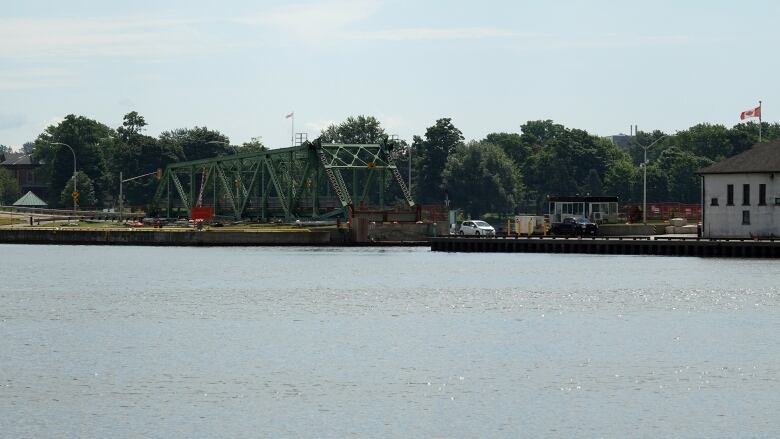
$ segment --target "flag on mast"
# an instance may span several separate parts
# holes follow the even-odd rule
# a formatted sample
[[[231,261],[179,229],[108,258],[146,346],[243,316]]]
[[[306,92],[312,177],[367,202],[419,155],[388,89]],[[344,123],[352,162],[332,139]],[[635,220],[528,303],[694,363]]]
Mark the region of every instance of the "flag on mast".
[[[752,118],[756,117],[760,119],[761,117],[761,105],[759,105],[759,106],[753,109],[741,112],[740,116],[740,120],[743,120],[747,118]]]
[[[294,116],[294,112],[291,112],[285,116],[286,120],[288,118],[290,118]]]

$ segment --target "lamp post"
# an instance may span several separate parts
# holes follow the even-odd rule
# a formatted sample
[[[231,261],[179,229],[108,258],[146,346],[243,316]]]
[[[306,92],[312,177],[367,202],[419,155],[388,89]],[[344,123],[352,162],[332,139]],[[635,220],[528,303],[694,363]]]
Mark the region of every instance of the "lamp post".
[[[71,146],[65,143],[59,142],[51,142],[50,145],[57,145],[66,146],[72,152],[73,158],[73,176],[74,186],[73,191],[76,195],[74,197],[72,193],[73,203],[73,207],[74,213],[77,209],[77,165],[75,152]]]
[[[647,150],[655,144],[661,140],[667,137],[667,135],[663,135],[645,147],[641,145],[644,151],[644,160],[642,164],[643,172],[643,224],[645,225],[647,224],[646,215],[646,195],[647,189],[646,174],[647,162],[648,164],[647,155]]]
[[[408,146],[408,160],[409,158],[408,167],[408,188],[411,195],[412,192],[412,163],[413,145]]]

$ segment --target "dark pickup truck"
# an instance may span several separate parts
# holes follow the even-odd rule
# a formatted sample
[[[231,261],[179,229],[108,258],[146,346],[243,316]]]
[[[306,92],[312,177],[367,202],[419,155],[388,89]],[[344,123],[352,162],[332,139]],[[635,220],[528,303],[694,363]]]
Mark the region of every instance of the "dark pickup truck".
[[[552,234],[559,235],[564,235],[583,236],[587,235],[594,236],[598,233],[598,225],[590,221],[586,218],[574,218],[570,217],[568,218],[564,218],[561,223],[553,224],[550,230]]]

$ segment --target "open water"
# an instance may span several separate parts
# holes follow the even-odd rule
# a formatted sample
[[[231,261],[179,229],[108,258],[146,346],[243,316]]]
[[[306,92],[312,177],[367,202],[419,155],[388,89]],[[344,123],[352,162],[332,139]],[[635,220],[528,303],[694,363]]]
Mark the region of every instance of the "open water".
[[[780,436],[780,261],[583,255],[465,254],[430,253],[427,249],[203,248],[0,246],[0,437],[7,438],[483,438],[553,437],[610,438],[767,438]]]

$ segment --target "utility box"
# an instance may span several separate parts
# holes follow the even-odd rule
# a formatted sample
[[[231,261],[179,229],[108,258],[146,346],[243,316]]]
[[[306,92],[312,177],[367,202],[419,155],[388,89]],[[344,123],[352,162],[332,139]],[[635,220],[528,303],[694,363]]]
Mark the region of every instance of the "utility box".
[[[535,215],[517,215],[515,217],[514,232],[520,235],[544,234],[544,217]]]

